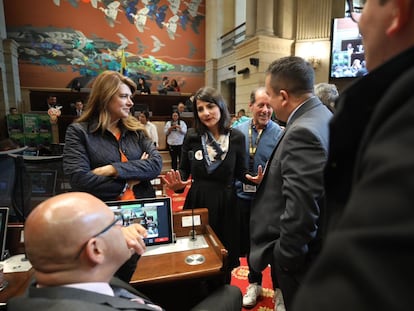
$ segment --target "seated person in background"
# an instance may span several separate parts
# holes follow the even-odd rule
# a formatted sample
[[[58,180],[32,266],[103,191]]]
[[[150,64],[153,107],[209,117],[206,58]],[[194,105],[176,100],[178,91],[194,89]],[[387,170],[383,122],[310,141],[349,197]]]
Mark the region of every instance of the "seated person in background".
[[[32,211],[25,223],[25,245],[27,256],[33,267],[34,271],[35,283],[31,285],[25,295],[10,299],[8,303],[8,310],[14,311],[37,310],[64,310],[68,311],[83,310],[163,310],[128,284],[112,276],[116,270],[135,252],[141,255],[145,250],[145,245],[142,238],[146,236],[146,231],[140,224],[134,224],[127,227],[122,227],[122,218],[112,212],[101,200],[87,193],[76,192],[61,194],[44,201]],[[199,304],[193,310],[242,310],[238,303],[241,296],[236,287],[224,287],[218,293],[214,293]],[[217,304],[222,307],[217,309]]]
[[[176,79],[172,79],[169,85],[169,87],[168,91],[179,92],[180,92],[180,88]]]
[[[150,95],[151,93],[150,87],[149,87],[144,78],[142,78],[142,77],[138,79],[137,90],[140,94],[145,95]]]
[[[83,103],[84,102],[80,99],[76,101],[74,105],[74,115],[80,117],[83,112],[84,107]]]
[[[80,92],[81,90],[81,83],[78,79],[74,79],[72,82],[71,87],[71,91],[76,91]]]
[[[54,108],[56,108],[57,104],[57,97],[54,95],[48,95],[47,100],[47,107],[48,105],[47,109]]]
[[[193,105],[194,95],[192,95],[186,100],[185,104],[187,111],[191,111],[190,112],[194,109],[192,109]]]
[[[17,115],[18,113],[18,111],[16,107],[10,107],[9,110],[9,114],[13,115]]]
[[[186,111],[186,107],[183,102],[179,102],[177,106],[177,110],[180,115],[181,115],[181,113]]]
[[[155,125],[149,121],[149,113],[148,111],[144,111],[140,113],[139,118],[140,122],[144,125],[149,137],[151,138],[154,143],[154,144],[158,149],[159,145],[158,134],[157,129]]]
[[[162,82],[157,86],[157,90],[159,94],[166,94],[168,90],[169,91],[172,91],[172,87],[171,89],[169,78],[166,76],[165,75],[162,79]]]

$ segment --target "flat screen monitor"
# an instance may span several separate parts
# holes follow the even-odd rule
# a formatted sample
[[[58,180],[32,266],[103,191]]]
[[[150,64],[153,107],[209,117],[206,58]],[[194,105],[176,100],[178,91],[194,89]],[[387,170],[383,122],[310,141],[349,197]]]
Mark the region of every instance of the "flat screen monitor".
[[[332,27],[331,50],[330,75],[331,78],[353,78],[362,76],[367,74],[365,63],[365,58],[364,49],[361,36],[359,31],[358,24],[354,22],[351,18],[347,17],[343,18],[334,18]]]
[[[56,184],[57,170],[39,170],[27,169],[31,179],[31,197],[43,197],[47,198],[55,195]]]
[[[14,159],[6,155],[7,156],[0,155],[0,206],[4,206],[9,207],[12,205],[12,195],[14,187],[15,176],[15,172]]]
[[[147,229],[147,236],[144,240],[147,246],[174,243],[173,230],[171,199],[168,197],[159,197],[155,198],[149,198],[126,201],[117,201],[105,202],[114,212],[121,212],[127,224],[137,223],[140,224]]]

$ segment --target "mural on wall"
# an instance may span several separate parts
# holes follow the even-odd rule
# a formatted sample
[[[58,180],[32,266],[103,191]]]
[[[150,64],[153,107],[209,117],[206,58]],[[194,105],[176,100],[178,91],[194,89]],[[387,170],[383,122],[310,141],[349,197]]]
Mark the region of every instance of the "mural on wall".
[[[204,76],[204,51],[205,25],[204,0],[126,0],[122,1],[100,0],[51,0],[39,2],[24,0],[18,2],[26,2],[25,11],[28,15],[24,17],[13,0],[4,0],[8,38],[16,41],[19,45],[19,66],[22,86],[67,87],[74,78],[81,78],[84,84],[104,70],[121,70],[121,56],[124,52],[127,65],[127,75],[136,81],[141,76],[152,84],[153,91],[164,75],[176,78],[184,91],[191,92],[203,84]],[[42,14],[35,14],[34,10],[39,10]],[[39,76],[33,76],[33,72],[37,72]]]

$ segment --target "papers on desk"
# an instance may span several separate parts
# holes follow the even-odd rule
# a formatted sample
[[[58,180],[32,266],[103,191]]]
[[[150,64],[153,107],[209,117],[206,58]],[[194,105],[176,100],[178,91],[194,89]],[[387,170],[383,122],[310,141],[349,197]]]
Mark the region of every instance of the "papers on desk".
[[[142,256],[146,256],[163,254],[177,252],[192,250],[204,248],[208,248],[209,246],[205,239],[203,235],[196,235],[196,240],[192,241],[190,237],[178,237],[175,243],[160,245],[156,245],[148,247],[146,251]]]
[[[4,273],[23,272],[28,271],[30,270],[32,266],[30,262],[26,257],[25,254],[18,254],[20,255],[15,255],[1,262],[0,263],[1,264],[3,264],[3,271]]]

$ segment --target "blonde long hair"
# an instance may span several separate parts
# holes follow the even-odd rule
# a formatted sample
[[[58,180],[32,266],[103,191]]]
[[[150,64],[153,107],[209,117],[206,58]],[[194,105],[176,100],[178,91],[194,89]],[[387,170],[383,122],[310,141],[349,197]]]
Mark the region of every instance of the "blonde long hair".
[[[93,83],[86,107],[83,113],[75,122],[88,122],[94,119],[99,120],[96,128],[91,130],[94,132],[100,129],[103,132],[108,129],[111,119],[110,114],[108,111],[108,105],[113,96],[117,93],[122,84],[126,84],[130,89],[132,94],[134,94],[136,90],[136,84],[130,79],[115,71],[108,71],[103,72],[97,77]],[[134,116],[130,115],[126,118],[122,118],[121,121],[125,128],[132,131],[142,130],[142,131],[146,132],[145,128]]]

